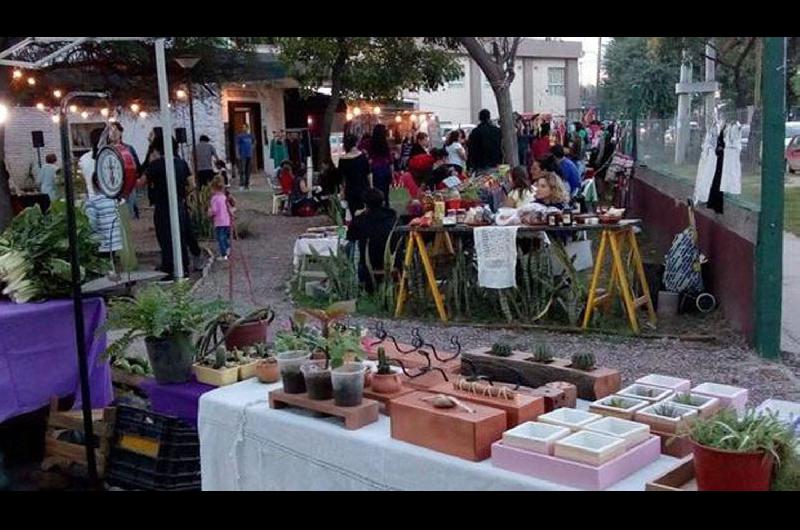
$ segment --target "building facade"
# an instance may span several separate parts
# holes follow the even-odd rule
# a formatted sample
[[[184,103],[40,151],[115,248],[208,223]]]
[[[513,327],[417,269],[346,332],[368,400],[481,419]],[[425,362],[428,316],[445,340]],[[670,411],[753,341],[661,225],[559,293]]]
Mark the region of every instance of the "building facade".
[[[550,41],[527,38],[520,43],[515,63],[515,77],[511,87],[511,97],[514,111],[521,113],[549,113],[557,117],[566,116],[569,110],[580,108],[580,86],[578,60],[582,54],[581,42]],[[418,109],[434,112],[443,124],[477,124],[479,110],[487,108],[495,118],[498,113],[494,94],[486,78],[475,61],[465,54],[460,54],[459,58],[463,73],[462,78],[449,83],[443,88],[434,92],[406,93],[404,97],[412,101]]]

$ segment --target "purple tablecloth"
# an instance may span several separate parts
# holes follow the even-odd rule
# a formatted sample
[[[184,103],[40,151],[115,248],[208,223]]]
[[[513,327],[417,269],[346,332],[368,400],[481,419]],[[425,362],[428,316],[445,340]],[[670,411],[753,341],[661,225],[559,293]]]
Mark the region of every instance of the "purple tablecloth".
[[[194,377],[189,382],[177,384],[159,384],[153,379],[147,379],[141,384],[141,388],[147,393],[151,403],[151,407],[154,412],[177,417],[193,425],[197,424],[199,398],[203,394],[216,388],[216,387],[197,382]]]
[[[48,406],[51,396],[65,397],[71,394],[76,394],[75,408],[80,408],[80,384],[74,326],[73,305],[72,300],[56,300],[40,303],[15,304],[10,302],[0,302],[0,421]],[[101,408],[112,402],[113,394],[109,363],[97,361],[106,348],[106,334],[95,335],[98,328],[105,322],[106,312],[105,304],[101,298],[90,298],[83,301],[90,387],[93,408]]]

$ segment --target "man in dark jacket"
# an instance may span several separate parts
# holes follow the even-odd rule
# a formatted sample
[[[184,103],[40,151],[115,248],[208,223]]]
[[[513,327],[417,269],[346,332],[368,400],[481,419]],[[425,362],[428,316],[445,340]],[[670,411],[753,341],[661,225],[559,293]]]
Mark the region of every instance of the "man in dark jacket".
[[[468,142],[468,167],[473,170],[482,170],[495,167],[502,163],[502,136],[500,128],[491,124],[490,120],[491,116],[489,110],[484,109],[479,112],[479,124],[470,134]]]
[[[365,211],[355,217],[349,227],[346,240],[358,243],[360,257],[358,271],[360,281],[365,284],[368,292],[374,290],[366,260],[368,255],[370,265],[373,271],[384,271],[384,253],[387,241],[394,227],[397,217],[396,211],[383,206],[384,197],[382,192],[375,188],[370,188],[363,194],[366,207]],[[390,268],[392,264],[387,264]]]

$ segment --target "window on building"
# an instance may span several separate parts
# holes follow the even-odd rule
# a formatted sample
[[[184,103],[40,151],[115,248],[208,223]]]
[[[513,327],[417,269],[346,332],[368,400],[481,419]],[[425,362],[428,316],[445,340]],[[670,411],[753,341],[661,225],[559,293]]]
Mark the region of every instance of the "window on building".
[[[565,67],[548,67],[548,93],[552,96],[565,96]]]

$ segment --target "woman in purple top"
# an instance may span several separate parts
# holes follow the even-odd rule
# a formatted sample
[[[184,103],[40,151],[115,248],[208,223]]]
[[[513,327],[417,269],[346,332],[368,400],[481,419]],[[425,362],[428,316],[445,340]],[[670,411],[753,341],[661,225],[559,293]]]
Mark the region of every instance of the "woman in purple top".
[[[373,178],[373,186],[381,191],[384,197],[384,206],[389,206],[389,192],[393,176],[392,163],[392,157],[387,138],[387,127],[382,124],[378,124],[374,127],[370,143],[371,152],[369,152],[370,162],[370,168]]]

